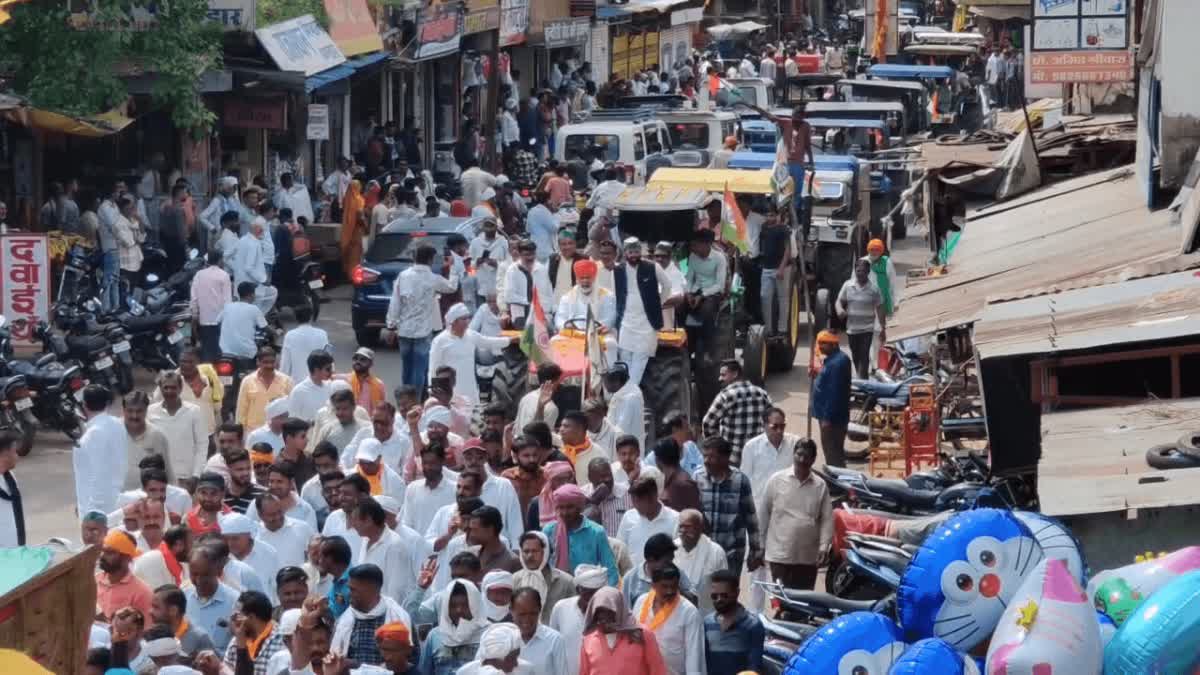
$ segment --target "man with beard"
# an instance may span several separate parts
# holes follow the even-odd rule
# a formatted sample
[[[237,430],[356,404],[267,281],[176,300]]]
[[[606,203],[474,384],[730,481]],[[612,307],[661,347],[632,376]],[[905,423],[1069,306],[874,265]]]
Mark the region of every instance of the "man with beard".
[[[374,411],[378,405],[386,400],[384,381],[370,373],[375,358],[373,350],[366,347],[360,347],[352,357],[352,371],[346,378],[357,405],[368,411]]]
[[[504,535],[510,543],[517,541],[522,533],[523,520],[519,501],[511,482],[499,476],[491,474],[487,462],[489,455],[481,439],[474,438],[467,441],[462,450],[463,472],[474,470],[482,472],[485,477],[480,497],[486,505],[493,507],[501,514],[504,526]]]
[[[563,297],[574,287],[577,282],[578,273],[577,264],[588,259],[577,251],[577,243],[574,231],[565,227],[558,232],[558,252],[551,254],[547,263],[547,273],[553,288],[553,302],[556,307]],[[557,312],[555,312],[557,322]]]
[[[228,509],[238,513],[246,513],[256,497],[266,491],[264,487],[254,482],[253,477],[253,467],[250,455],[246,450],[238,448],[227,452],[226,461],[228,469],[228,488],[224,494],[224,503]],[[198,486],[196,495],[200,495]]]
[[[329,586],[325,598],[329,611],[336,621],[348,607],[350,602],[349,585],[349,571],[352,561],[351,548],[342,536],[322,538],[316,562],[322,577],[329,580]]]
[[[386,401],[377,405],[372,413],[370,426],[360,428],[341,453],[341,463],[343,467],[353,467],[359,446],[368,439],[375,439],[379,445],[377,449],[381,462],[398,474],[412,451],[412,437],[410,433],[405,433],[396,425],[396,407]]]
[[[169,584],[180,586],[186,578],[187,572],[183,566],[189,558],[191,547],[191,534],[185,525],[177,525],[167,529],[157,547],[144,552],[132,562],[132,572],[152,589]]]
[[[117,610],[126,607],[132,607],[142,612],[144,617],[150,613],[152,602],[152,593],[150,588],[133,574],[130,562],[139,555],[133,536],[126,532],[114,529],[109,531],[104,540],[99,562],[100,571],[95,578],[97,586],[96,605],[102,615],[111,618]]]
[[[306,548],[309,540],[316,532],[315,528],[309,523],[286,514],[287,506],[284,500],[280,498],[273,491],[259,496],[255,502],[255,512],[262,525],[258,533],[257,538],[275,549],[280,566],[298,566],[304,563]]]
[[[338,451],[350,445],[359,433],[366,429],[370,430],[370,424],[364,419],[366,411],[356,405],[353,391],[343,388],[331,394],[328,407],[318,414],[317,419],[309,435],[310,448],[314,450],[323,442],[331,443]],[[332,420],[328,413],[332,412]],[[336,453],[335,461],[339,460]]]
[[[327,537],[342,537],[354,552],[361,547],[361,539],[353,528],[351,517],[354,509],[362,499],[370,496],[370,486],[368,482],[363,476],[356,474],[349,474],[342,482],[338,489],[338,510],[330,514],[321,533]]]
[[[166,458],[168,451],[167,439],[161,430],[147,422],[149,399],[145,392],[135,391],[125,396],[122,401],[122,420],[126,433],[127,462],[124,486],[127,490],[136,489],[139,483],[140,473],[139,464],[142,459],[151,456],[161,456]],[[168,461],[167,466],[168,479],[173,483],[175,478]]]
[[[323,525],[324,519],[328,514],[330,506],[322,494],[322,487],[321,476],[340,469],[338,448],[334,443],[327,441],[321,441],[315,445],[311,455],[311,459],[317,474],[302,485],[299,491],[300,497],[312,507],[317,517],[319,527]]]
[[[506,470],[500,475],[511,482],[520,502],[522,513],[527,513],[531,500],[538,496],[544,486],[545,478],[542,466],[541,450],[537,443],[523,436],[518,436],[513,442],[513,455],[518,465]]]
[[[348,570],[350,603],[349,608],[337,619],[331,644],[331,651],[344,656],[349,660],[364,665],[377,665],[385,662],[375,639],[375,632],[384,625],[396,622],[411,626],[411,618],[399,603],[382,593],[384,575],[381,569],[373,564],[363,564]]]
[[[204,415],[198,406],[182,399],[183,380],[177,371],[165,371],[158,376],[158,390],[162,400],[149,406],[146,415],[147,420],[162,431],[168,442],[169,461],[172,471],[182,485],[194,489],[195,478],[203,472],[208,450],[208,429]]]
[[[400,524],[398,532],[387,527],[387,515],[384,509],[375,499],[365,498],[356,506],[351,519],[355,530],[362,540],[357,556],[361,564],[373,564],[387,571],[382,594],[401,603],[415,587],[418,574],[427,554],[426,541],[414,531]]]
[[[227,481],[229,477],[228,463],[225,456],[237,450],[242,450],[246,449],[244,426],[236,423],[223,423],[218,428],[216,434],[217,452],[206,461],[205,472],[215,472]]]
[[[239,595],[235,611],[231,618],[234,630],[233,640],[226,649],[223,664],[235,673],[264,672],[272,656],[277,652],[286,648],[283,642],[283,636],[272,620],[272,603],[267,596],[256,591],[245,591]]]
[[[445,452],[443,446],[437,442],[432,442],[422,450],[421,478],[410,484],[405,491],[403,515],[403,524],[421,533],[426,533],[438,509],[455,502],[457,475],[444,471]]]
[[[713,611],[704,618],[706,664],[708,673],[732,673],[746,671],[761,672],[763,667],[762,653],[765,635],[762,623],[739,603],[739,580],[737,575],[727,570],[719,570],[713,573],[709,583]]]
[[[212,639],[203,628],[188,621],[186,617],[187,597],[177,584],[165,584],[154,589],[150,615],[154,624],[167,626],[178,641],[183,665],[189,665],[200,651],[216,648]]]
[[[441,589],[449,581],[447,561],[451,560],[458,551],[466,548],[470,514],[482,505],[480,497],[484,478],[482,472],[474,470],[460,475],[455,487],[455,501],[439,508],[428,525],[424,535],[438,559],[440,570],[434,582],[435,590]]]
[[[609,289],[595,287],[595,281],[598,269],[596,262],[588,259],[581,259],[573,263],[574,286],[560,295],[556,311],[554,315],[556,328],[560,332],[569,327],[581,331],[586,330],[589,312],[593,320],[600,323],[602,331],[608,331],[616,320],[616,309],[615,298]]]
[[[220,515],[233,511],[224,501],[225,493],[225,481],[219,475],[210,472],[201,475],[198,481],[195,496],[196,504],[185,518],[185,522],[194,537],[199,537],[204,534],[220,531],[219,522]],[[244,462],[248,463],[248,456]]]
[[[705,673],[704,628],[703,618],[693,603],[680,593],[680,570],[672,563],[668,563],[653,573],[651,590],[637,600],[632,613],[633,618],[655,634],[662,651],[662,656],[669,672],[678,674],[689,673]]]
[[[236,405],[236,421],[245,428],[256,429],[267,421],[266,406],[275,399],[288,396],[292,389],[293,383],[286,374],[276,371],[276,353],[270,346],[263,346],[258,351],[256,357],[256,370],[242,379]]]

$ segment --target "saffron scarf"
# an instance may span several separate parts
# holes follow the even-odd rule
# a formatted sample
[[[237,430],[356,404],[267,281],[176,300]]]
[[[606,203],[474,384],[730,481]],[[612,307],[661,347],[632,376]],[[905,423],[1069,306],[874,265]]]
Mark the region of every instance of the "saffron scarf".
[[[652,589],[647,595],[644,603],[638,617],[638,622],[650,630],[655,631],[667,621],[679,605],[679,597],[678,595],[671,601],[663,605],[654,614],[647,624],[647,619],[656,598],[656,592]]]
[[[276,624],[272,621],[267,623],[262,633],[247,644],[247,650],[251,659],[256,659],[260,649],[264,642],[270,637],[273,632]]]
[[[162,555],[165,565],[175,581],[176,586],[180,586],[182,581],[182,567],[181,565],[165,541],[159,543],[158,549]]]

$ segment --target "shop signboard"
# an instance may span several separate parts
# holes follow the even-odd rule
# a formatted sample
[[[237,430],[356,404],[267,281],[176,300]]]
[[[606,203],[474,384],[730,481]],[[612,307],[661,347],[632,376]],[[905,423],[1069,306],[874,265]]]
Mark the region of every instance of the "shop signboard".
[[[208,0],[208,10],[207,15],[209,20],[221,24],[225,31],[238,31],[251,32],[255,30],[256,7],[256,0]]]
[[[306,140],[330,140],[329,109],[327,104],[308,104],[308,111],[306,129]]]
[[[1129,0],[1031,0],[1032,34],[1029,68],[1031,82],[1035,84],[1097,83],[1128,82],[1133,81],[1133,59],[1129,49]]]
[[[39,321],[49,319],[51,272],[49,258],[49,240],[46,234],[8,234],[0,237],[0,312],[10,323],[18,319],[26,319],[26,326],[19,328],[13,325],[12,338],[15,343],[28,344],[36,343],[32,333],[34,327]]]
[[[529,0],[501,0],[501,12],[499,30],[499,43],[501,47],[521,44],[525,42],[529,21]]]
[[[648,32],[644,34],[644,67],[647,69],[657,69],[659,62],[659,32]]]
[[[420,60],[440,57],[458,51],[463,33],[463,17],[460,4],[455,2],[444,2],[431,5],[419,11],[416,58]]]
[[[286,99],[282,98],[274,99],[253,99],[237,98],[230,96],[225,99],[223,121],[224,125],[238,128],[276,130],[282,131],[287,129]]]
[[[345,62],[346,58],[328,33],[323,29],[312,15],[304,15],[290,20],[255,30],[255,35],[281,71],[303,72],[307,76],[318,73]]]
[[[611,63],[610,74],[615,74],[622,78],[628,78],[628,47],[629,39],[627,35],[616,36],[612,39],[611,56]]]
[[[324,0],[323,4],[330,23],[330,34],[334,42],[346,57],[350,57],[383,49],[382,39],[367,4],[367,0]]]
[[[700,22],[703,18],[704,8],[699,7],[673,11],[671,14],[671,26],[677,26]]]
[[[474,10],[464,16],[464,24],[463,35],[469,35],[498,29],[500,22],[500,10],[498,6],[494,6],[486,8]]]
[[[644,40],[643,35],[639,34],[634,34],[629,36],[627,55],[627,71],[630,76],[643,70],[644,58],[643,60]]]
[[[589,17],[575,17],[567,19],[548,21],[544,24],[544,39],[546,48],[551,49],[585,44],[589,38],[591,29]]]

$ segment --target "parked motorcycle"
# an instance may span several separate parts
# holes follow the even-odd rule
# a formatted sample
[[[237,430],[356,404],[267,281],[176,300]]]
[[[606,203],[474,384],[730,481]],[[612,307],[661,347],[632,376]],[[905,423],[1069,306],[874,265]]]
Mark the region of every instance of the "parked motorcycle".
[[[33,332],[34,337],[42,342],[43,351],[54,355],[60,362],[75,361],[81,364],[87,380],[91,382],[104,385],[114,392],[123,395],[133,389],[132,365],[118,364],[120,354],[129,351],[129,343],[123,333],[110,332],[88,323],[88,315],[71,306],[59,304],[52,308],[52,316],[61,333],[53,330],[47,322],[39,321]]]
[[[59,363],[53,354],[43,354],[31,362],[12,358],[11,329],[8,321],[0,314],[0,391],[3,395],[0,405],[0,425],[6,425],[20,432],[23,442],[19,454],[26,455],[31,451],[34,434],[39,426],[61,431],[74,441],[82,435],[85,421],[80,403],[83,390],[87,383],[79,366],[73,363]],[[13,327],[23,327],[17,322],[13,322]]]
[[[294,311],[301,307],[307,307],[310,311],[313,322],[319,318],[321,295],[317,292],[324,288],[324,276],[321,269],[321,264],[313,259],[310,253],[295,258],[295,265],[299,273],[298,277],[299,281],[291,287],[281,286],[276,286],[279,294],[272,315],[275,324],[278,325],[278,310],[289,308]]]
[[[222,417],[228,421],[234,418],[237,398],[241,383],[245,376],[253,372],[257,366],[254,358],[244,358],[231,354],[223,354],[212,364],[220,382],[224,387],[224,396],[222,406]],[[275,331],[269,327],[256,330],[256,344],[259,348],[269,345],[278,349],[275,344]]]

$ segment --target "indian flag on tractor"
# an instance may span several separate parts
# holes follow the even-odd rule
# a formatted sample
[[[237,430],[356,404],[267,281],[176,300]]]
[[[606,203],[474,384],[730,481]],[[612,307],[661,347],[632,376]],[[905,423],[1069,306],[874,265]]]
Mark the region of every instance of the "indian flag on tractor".
[[[542,307],[539,295],[535,288],[532,298],[531,312],[527,320],[519,345],[521,350],[535,366],[552,362],[550,347],[550,337],[546,317]]]
[[[749,240],[747,227],[745,219],[738,206],[734,194],[726,183],[722,204],[721,231],[722,237],[734,245],[743,253],[747,253],[749,249]]]

